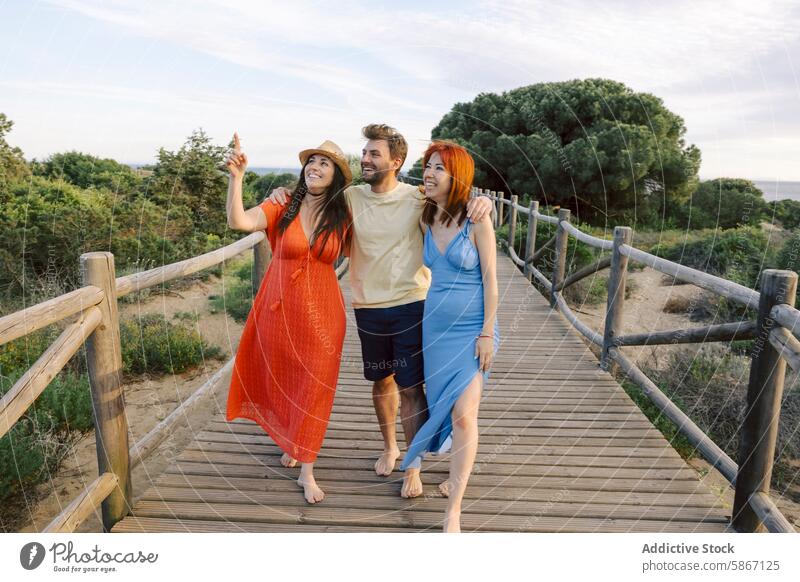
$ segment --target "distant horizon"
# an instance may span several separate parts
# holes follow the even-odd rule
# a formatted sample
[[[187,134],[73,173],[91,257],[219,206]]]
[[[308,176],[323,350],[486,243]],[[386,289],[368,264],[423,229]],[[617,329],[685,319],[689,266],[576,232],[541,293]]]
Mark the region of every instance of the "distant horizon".
[[[765,178],[761,177],[757,178],[728,175],[719,175],[710,177],[699,175],[700,181],[706,181],[720,178],[739,179],[749,180],[756,183],[800,184],[800,180],[786,180],[775,178]],[[262,174],[280,170],[298,174],[301,169],[300,166],[291,167],[283,166],[248,166],[247,170]],[[145,166],[151,166],[156,164],[156,162],[144,163],[140,163],[118,162],[133,168],[139,168]],[[406,174],[409,172],[403,169],[401,173]]]

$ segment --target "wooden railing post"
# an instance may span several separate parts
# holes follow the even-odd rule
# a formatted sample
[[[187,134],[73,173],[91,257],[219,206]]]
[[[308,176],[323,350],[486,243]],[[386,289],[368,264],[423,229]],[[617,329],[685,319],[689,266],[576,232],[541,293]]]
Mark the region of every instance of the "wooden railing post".
[[[613,345],[613,340],[621,333],[627,273],[628,257],[620,253],[620,246],[624,244],[630,244],[632,237],[632,228],[619,226],[614,228],[612,255],[607,290],[607,304],[603,337],[603,344],[600,363],[601,369],[608,370],[613,368],[613,363],[609,356],[609,350]]]
[[[494,208],[493,216],[493,225],[496,231],[499,227],[500,223],[499,219],[501,203],[497,200],[493,200],[493,210]],[[496,198],[498,194],[494,191],[488,191],[487,189],[487,194],[492,197]]]
[[[518,196],[516,195],[511,195],[511,206],[509,210],[509,220],[508,243],[509,249],[515,249],[515,237],[517,217],[517,211],[514,205],[517,204]]]
[[[532,279],[532,258],[535,251],[535,243],[537,227],[539,202],[531,200],[529,207],[529,212],[526,239],[526,244],[524,256],[525,263],[524,274],[529,281]]]
[[[271,258],[271,250],[265,235],[265,238],[253,247],[253,260],[252,283],[252,287],[253,297],[257,294],[266,272]]]
[[[537,215],[539,212],[539,202],[536,200],[531,200],[530,206],[528,206],[528,232],[525,238],[525,267],[523,273],[529,282],[533,276],[533,254],[536,250],[536,223],[538,219]]]
[[[567,232],[561,225],[562,222],[570,222],[570,209],[560,208],[558,212],[558,223],[556,228],[555,253],[554,264],[551,279],[552,288],[550,298],[551,307],[556,308],[556,303],[557,285],[564,279],[566,266],[566,258],[568,246],[569,236]]]
[[[505,214],[504,209],[505,206],[503,202],[505,199],[505,193],[501,191],[496,193],[499,199],[498,204],[498,227],[502,226],[504,222],[504,218]]]
[[[754,342],[748,388],[747,403],[740,435],[738,469],[735,490],[732,524],[736,531],[750,533],[764,530],[762,522],[749,503],[750,496],[757,492],[769,493],[778,430],[786,363],[770,342],[768,336],[777,323],[770,317],[770,312],[776,304],[794,305],[796,295],[798,275],[792,271],[780,270],[766,270],[762,272],[757,328],[758,336]]]
[[[93,403],[99,476],[109,472],[116,476],[118,484],[114,490],[102,503],[102,518],[104,531],[109,532],[113,525],[129,514],[132,506],[132,493],[130,469],[128,431],[121,377],[122,367],[115,276],[114,256],[107,252],[93,252],[81,255],[80,262],[83,285],[91,285],[101,288],[105,294],[103,301],[98,306],[102,315],[101,322],[87,340],[87,363]]]

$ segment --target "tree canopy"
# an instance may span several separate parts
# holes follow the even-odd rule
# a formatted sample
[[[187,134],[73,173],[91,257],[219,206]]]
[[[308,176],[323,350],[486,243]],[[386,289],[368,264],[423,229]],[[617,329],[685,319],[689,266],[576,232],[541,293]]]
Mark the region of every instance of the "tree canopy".
[[[6,136],[11,130],[13,126],[13,121],[9,120],[4,113],[0,113],[0,188],[4,187],[8,181],[16,180],[30,173],[22,152],[20,148],[11,146],[6,140]]]
[[[761,190],[750,180],[727,178],[720,178],[701,182],[691,196],[690,202],[680,212],[686,216],[680,223],[694,229],[709,228],[729,229],[744,226],[756,226],[765,218],[768,206]]]
[[[103,159],[77,151],[72,151],[63,153],[56,153],[40,164],[35,165],[34,173],[55,180],[63,180],[81,188],[106,188],[114,192],[129,193],[135,189],[141,180],[134,170],[128,166],[111,159]]]
[[[519,88],[501,94],[481,93],[472,102],[455,104],[432,131],[432,139],[450,139],[469,148],[476,162],[476,185],[494,190],[530,195],[544,203],[569,207],[583,220],[598,223],[627,221],[631,223],[662,214],[669,202],[686,200],[696,183],[701,154],[696,147],[685,143],[685,126],[682,118],[668,110],[660,99],[648,93],[637,93],[619,82],[603,79],[588,79],[554,83],[542,83]]]

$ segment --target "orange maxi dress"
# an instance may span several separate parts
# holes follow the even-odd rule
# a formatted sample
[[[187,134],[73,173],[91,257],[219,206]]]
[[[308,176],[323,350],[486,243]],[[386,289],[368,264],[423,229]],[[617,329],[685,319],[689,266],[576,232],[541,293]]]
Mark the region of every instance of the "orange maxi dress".
[[[226,419],[246,418],[257,422],[281,449],[299,461],[309,463],[316,459],[324,438],[332,407],[339,372],[346,322],[343,298],[333,265],[340,253],[341,241],[333,232],[319,257],[322,235],[311,250],[298,215],[282,235],[278,233],[277,225],[285,208],[266,201],[260,205],[267,218],[267,236],[273,252],[273,257],[263,280],[244,328],[237,353],[227,403]]]

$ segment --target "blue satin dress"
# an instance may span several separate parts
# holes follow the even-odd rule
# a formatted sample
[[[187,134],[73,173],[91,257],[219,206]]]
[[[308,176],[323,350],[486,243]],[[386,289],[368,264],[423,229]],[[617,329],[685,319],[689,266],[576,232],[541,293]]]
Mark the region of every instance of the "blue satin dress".
[[[465,218],[465,224],[448,245],[444,253],[440,253],[428,228],[424,237],[423,260],[432,273],[431,285],[425,301],[423,324],[423,360],[429,418],[417,432],[401,464],[401,469],[419,467],[425,452],[444,453],[451,443],[452,423],[451,415],[455,403],[479,371],[479,359],[475,358],[475,345],[484,324],[484,288],[478,250],[470,239],[471,221]],[[499,345],[498,325],[495,320],[494,339],[495,354]],[[484,372],[484,378],[488,380],[489,372]]]

